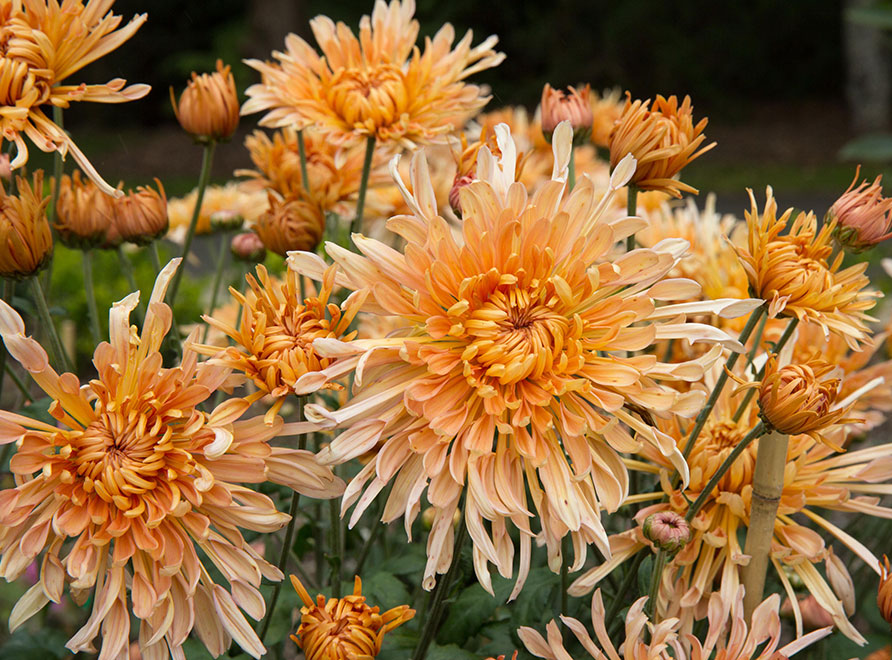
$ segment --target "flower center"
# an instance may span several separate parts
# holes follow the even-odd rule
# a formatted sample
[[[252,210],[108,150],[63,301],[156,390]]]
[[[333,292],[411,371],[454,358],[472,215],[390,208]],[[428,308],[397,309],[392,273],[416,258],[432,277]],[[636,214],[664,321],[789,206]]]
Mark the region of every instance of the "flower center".
[[[347,125],[370,124],[376,128],[393,124],[407,110],[408,98],[402,74],[398,67],[391,64],[382,64],[373,69],[346,69],[338,71],[333,77],[328,87],[328,100],[331,106]]]

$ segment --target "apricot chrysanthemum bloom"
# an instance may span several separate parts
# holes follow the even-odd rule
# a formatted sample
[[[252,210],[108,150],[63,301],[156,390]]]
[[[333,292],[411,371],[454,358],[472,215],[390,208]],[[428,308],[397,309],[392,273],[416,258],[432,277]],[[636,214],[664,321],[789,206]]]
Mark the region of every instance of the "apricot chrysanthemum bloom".
[[[268,209],[257,218],[254,229],[266,248],[284,257],[291,250],[314,250],[321,240],[325,230],[325,216],[323,210],[316,204],[301,197],[290,197],[282,199],[272,192],[268,196]]]
[[[196,228],[196,234],[209,234],[212,230],[211,217],[219,213],[228,213],[241,216],[247,224],[252,225],[268,207],[268,197],[266,192],[252,189],[247,184],[231,182],[223,185],[211,185],[206,188]],[[197,199],[197,188],[183,197],[169,199],[167,203],[169,227],[167,238],[176,242],[182,241],[191,219]]]
[[[752,207],[745,215],[748,227],[748,243],[746,247],[734,246],[749,279],[751,292],[769,303],[769,318],[782,314],[817,323],[826,332],[834,332],[842,336],[854,350],[870,336],[865,322],[876,320],[864,313],[875,306],[879,293],[866,289],[870,282],[865,273],[867,261],[840,271],[844,255],[841,250],[831,263],[833,223],[825,224],[818,232],[814,213],[799,213],[786,234],[781,234],[787,227],[793,209],[788,209],[781,217],[777,218],[777,205],[770,186],[766,192],[767,199],[763,214],[759,214],[753,193],[749,191]]]
[[[608,148],[610,135],[616,122],[621,116],[625,105],[619,88],[609,89],[600,94],[594,90],[590,91],[589,100],[593,117],[591,140],[597,147]]]
[[[724,300],[658,307],[657,301],[688,298],[699,288],[691,281],[664,278],[684,252],[684,242],[670,242],[607,260],[615,243],[641,227],[642,219],[607,220],[603,213],[634,168],[634,158],[624,161],[605,191],[583,176],[569,195],[565,180],[573,130],[562,122],[554,135],[555,165],[553,176],[533,197],[515,180],[517,150],[506,125],[496,127],[501,157],[497,162],[486,145],[479,150],[478,179],[462,189],[462,243],[438,212],[424,157],[414,154],[411,169],[414,194],[410,194],[392,162],[391,169],[414,215],[391,218],[387,224],[407,241],[404,253],[355,233],[353,238],[360,255],[330,243],[326,251],[343,270],[337,281],[370,297],[363,310],[402,318],[406,331],[396,336],[351,341],[316,340],[315,350],[356,366],[355,392],[336,412],[308,404],[308,418],[320,426],[345,430],[319,456],[328,463],[341,463],[370,451],[376,455],[351,483],[342,503],[345,509],[359,499],[351,524],[390,480],[396,481],[381,518],[389,522],[404,514],[407,531],[418,511],[424,490],[436,513],[429,539],[424,585],[429,589],[449,564],[453,548],[452,517],[465,493],[464,515],[474,546],[474,564],[481,583],[490,590],[487,562],[495,563],[502,575],[512,576],[514,546],[505,524],[510,519],[521,531],[518,591],[529,569],[532,518],[539,518],[552,569],[559,569],[561,538],[571,533],[575,547],[574,571],[583,565],[587,544],[596,543],[606,550],[600,509],[615,510],[628,492],[627,474],[617,451],[638,451],[643,443],[659,446],[684,474],[687,468],[674,444],[630,411],[629,407],[656,415],[697,413],[705,398],[701,392],[679,393],[662,381],[697,380],[722,351],[718,345],[701,359],[670,366],[650,357],[626,357],[626,351],[640,351],[662,337],[723,342],[740,351],[738,343],[710,326],[684,322],[686,312],[709,310],[745,315],[758,301]],[[291,253],[289,266],[318,279],[326,269],[317,254]]]
[[[224,66],[222,60],[217,59],[215,72],[200,75],[193,71],[191,78],[177,103],[172,86],[170,90],[171,102],[177,119],[184,130],[200,142],[228,140],[238,127],[239,117],[239,105],[234,78],[228,65]]]
[[[270,424],[287,396],[308,394],[322,388],[340,388],[330,381],[348,371],[327,357],[319,355],[313,344],[314,340],[332,338],[350,342],[356,333],[348,331],[362,301],[362,295],[347,300],[342,307],[329,302],[334,285],[336,266],[330,267],[326,273],[320,291],[303,298],[298,274],[289,270],[283,282],[273,281],[264,267],[259,264],[256,269],[257,279],[247,274],[250,291],[243,295],[231,289],[232,295],[241,306],[240,321],[236,326],[212,317],[203,317],[206,322],[232,339],[236,343],[219,354],[219,348],[211,346],[197,347],[203,353],[216,356],[214,361],[246,374],[258,389],[258,393],[248,398],[252,401],[267,393],[277,400],[266,416]]]
[[[43,171],[39,170],[34,174],[32,183],[24,177],[16,177],[17,194],[10,194],[0,183],[0,277],[18,279],[32,276],[46,264],[53,251],[53,240],[46,214],[46,208],[51,198],[43,195]]]
[[[682,191],[697,194],[697,190],[691,186],[678,180],[677,176],[685,166],[715,146],[714,142],[702,147],[705,137],[703,131],[708,121],[705,117],[694,126],[690,96],[686,96],[680,106],[674,94],[667,99],[658,94],[652,108],[648,109],[650,101],[632,100],[628,92],[625,106],[608,139],[611,169],[615,167],[630,152],[640,163],[630,183],[642,190],[661,191],[679,198]]]
[[[107,233],[114,218],[114,199],[103,193],[92,180],[82,180],[80,171],[76,170],[72,175],[66,175],[62,177],[57,207],[55,228],[61,241],[67,246],[82,249],[88,249],[107,242]]]
[[[576,619],[561,615],[561,620],[573,633],[593,660],[617,660],[621,657],[625,660],[670,660],[686,657],[677,631],[679,620],[672,618],[663,620],[655,625],[650,622],[644,610],[648,597],[641,597],[632,604],[625,617],[625,639],[618,650],[613,644],[608,634],[605,610],[599,588],[592,597],[591,614],[592,626],[597,643],[591,636],[582,623]],[[564,647],[563,637],[556,621],[552,620],[546,626],[547,639],[531,627],[522,627],[516,632],[528,651],[537,657],[549,660],[569,660],[571,657]],[[650,642],[644,642],[646,634]]]
[[[199,363],[187,342],[181,365],[165,369],[159,349],[171,323],[171,310],[162,301],[179,260],[174,260],[161,271],[150,298],[141,334],[129,324],[129,316],[138,303],[138,292],[115,304],[110,313],[110,343],[99,344],[93,357],[98,377],[81,387],[74,373],[56,374],[39,344],[24,334],[24,323],[14,310],[0,300],[0,333],[9,351],[53,400],[49,410],[58,423],[52,425],[0,410],[0,442],[18,444],[9,465],[18,486],[0,492],[0,576],[16,580],[43,552],[39,581],[17,602],[9,622],[13,630],[51,601],[60,602],[66,581],[79,604],[93,596],[90,619],[66,644],[71,651],[92,651],[95,637],[102,635],[101,658],[125,656],[129,643],[131,614],[140,620],[139,643],[144,658],[182,657],[182,644],[193,629],[215,658],[229,648],[231,639],[257,659],[266,651],[241,610],[256,620],[264,616],[265,604],[259,590],[261,579],[282,580],[281,572],[258,555],[243,538],[239,528],[262,532],[274,532],[289,520],[268,498],[244,485],[274,481],[315,497],[339,495],[344,485],[308,452],[269,446],[268,441],[283,431],[283,424],[265,425],[262,418],[239,420],[249,405],[239,398],[225,401],[208,414],[198,408],[229,378],[228,368]],[[211,568],[229,582],[229,589],[213,581]]]
[[[320,15],[309,24],[323,56],[297,35],[286,36],[285,52],[273,52],[276,62],[247,60],[247,64],[261,73],[262,81],[247,89],[248,101],[241,107],[244,115],[267,110],[259,125],[275,128],[289,126],[303,128],[313,125],[337,144],[363,137],[407,147],[439,140],[462,125],[490,99],[479,87],[464,82],[467,77],[499,64],[505,56],[492,50],[498,39],[493,35],[476,47],[471,48],[471,31],[452,49],[456,31],[450,24],[444,25],[432,39],[426,39],[423,53],[415,46],[420,25],[414,18],[415,0],[394,0],[388,5],[382,0],[376,0],[372,15],[361,17],[358,39],[347,26]]]
[[[28,150],[24,140],[25,135],[40,149],[47,152],[58,151],[63,157],[70,151],[83,171],[107,194],[114,194],[114,189],[106,183],[68,135],[46,115],[41,106],[48,105],[64,108],[77,101],[118,103],[139,99],[149,93],[150,87],[142,84],[125,86],[126,80],[115,79],[101,85],[64,84],[66,79],[87,65],[115,50],[132,36],[146,20],[146,14],[136,16],[120,30],[121,17],[110,12],[115,0],[65,0],[61,2],[41,0],[13,0],[0,17],[0,26],[4,37],[0,46],[0,77],[4,82],[0,91],[0,103],[8,109],[0,117],[0,131],[5,139],[16,144],[17,153],[11,164],[12,169],[23,166],[28,161]]]
[[[115,224],[118,233],[123,240],[139,245],[149,244],[168,230],[168,223],[167,199],[163,186],[156,177],[155,182],[157,190],[148,186],[140,186],[134,191],[129,191],[123,196],[114,200]]]
[[[570,85],[567,92],[553,88],[546,82],[540,102],[540,122],[546,139],[551,140],[552,133],[561,121],[569,121],[574,132],[574,144],[581,144],[589,139],[591,135],[593,118],[591,106],[589,100],[591,91],[589,84],[579,91]]]
[[[834,236],[840,245],[855,252],[859,252],[869,249],[892,236],[892,198],[883,197],[882,175],[878,176],[871,185],[866,181],[855,187],[860,171],[860,165],[849,188],[833,204],[828,212],[828,219],[837,221]]]
[[[302,602],[300,624],[296,635],[291,635],[291,639],[304,651],[305,657],[317,660],[373,660],[380,651],[385,634],[412,619],[416,612],[407,605],[400,605],[380,614],[380,607],[368,605],[362,593],[362,583],[359,576],[355,577],[353,594],[340,598],[327,598],[322,594],[318,594],[315,603],[300,580],[292,575],[291,581]]]

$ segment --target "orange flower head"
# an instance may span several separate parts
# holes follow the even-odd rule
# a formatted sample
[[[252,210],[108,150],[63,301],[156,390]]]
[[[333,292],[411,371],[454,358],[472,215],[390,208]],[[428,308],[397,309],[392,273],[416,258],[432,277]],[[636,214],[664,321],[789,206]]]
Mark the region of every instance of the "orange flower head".
[[[329,381],[345,373],[342,367],[329,358],[321,356],[314,348],[314,340],[327,339],[351,340],[356,333],[348,331],[361,303],[359,297],[346,301],[341,308],[329,301],[335,283],[336,269],[333,265],[327,272],[319,292],[304,298],[297,274],[290,270],[282,283],[273,281],[264,267],[260,264],[256,268],[257,278],[246,276],[251,289],[244,295],[232,290],[232,295],[242,307],[238,328],[212,317],[204,317],[205,321],[231,338],[236,343],[218,355],[217,347],[197,347],[204,353],[216,356],[215,361],[244,374],[258,387],[258,396],[270,393],[277,401],[266,416],[270,423],[288,395],[308,395],[321,388],[336,389],[341,386]]]
[[[17,486],[0,492],[0,575],[11,582],[36,561],[41,566],[39,579],[14,607],[9,626],[14,630],[51,601],[60,603],[66,583],[79,603],[93,596],[88,621],[66,644],[72,652],[93,651],[94,638],[101,636],[101,658],[121,658],[129,647],[131,616],[139,623],[138,638],[144,658],[183,657],[182,645],[193,630],[215,658],[227,650],[232,640],[256,659],[267,651],[244,615],[260,621],[266,610],[259,588],[263,579],[282,580],[281,572],[262,558],[243,537],[240,529],[274,533],[290,519],[277,510],[272,500],[249,486],[272,481],[312,496],[330,497],[341,492],[344,484],[305,451],[270,446],[269,441],[284,430],[281,418],[267,426],[262,418],[240,419],[251,404],[241,399],[228,399],[209,412],[199,407],[229,380],[228,368],[198,361],[192,346],[200,330],[196,329],[186,342],[182,363],[164,368],[160,348],[171,323],[171,309],[162,301],[180,259],[162,268],[149,300],[141,333],[128,319],[140,300],[136,292],[114,305],[109,315],[110,341],[99,344],[93,356],[97,377],[82,386],[73,373],[56,374],[40,344],[26,336],[22,318],[4,302],[0,302],[0,334],[10,354],[20,362],[52,400],[49,409],[54,425],[0,410],[0,444],[17,443],[10,465]]]
[[[620,89],[616,88],[611,90],[607,90],[601,94],[592,90],[588,98],[592,109],[593,121],[591,139],[596,146],[605,149],[609,148],[609,138],[614,126],[621,116],[625,105]]]
[[[748,233],[747,247],[733,246],[748,277],[751,293],[769,303],[769,318],[782,314],[815,323],[828,332],[841,335],[854,351],[871,336],[865,322],[875,320],[864,312],[874,307],[880,294],[866,288],[870,282],[865,273],[868,264],[865,262],[840,270],[844,255],[841,250],[832,261],[828,262],[833,250],[831,243],[833,223],[825,224],[818,232],[814,213],[799,213],[786,234],[780,234],[788,225],[793,209],[788,209],[781,217],[777,217],[777,205],[769,186],[765,208],[760,216],[752,191],[749,191],[752,207],[746,214]]]
[[[224,66],[221,60],[217,59],[215,72],[198,75],[192,71],[192,77],[177,103],[172,86],[170,90],[171,100],[175,114],[182,128],[200,142],[228,140],[238,127],[239,117],[239,105],[234,78],[228,65]]]
[[[883,198],[882,175],[878,176],[871,185],[866,181],[855,187],[860,171],[860,165],[851,184],[842,196],[834,202],[828,213],[828,219],[836,222],[834,238],[841,247],[857,252],[862,252],[891,237],[892,236],[892,198]]]
[[[167,201],[163,186],[156,177],[157,190],[147,186],[141,186],[114,201],[116,227],[122,240],[139,245],[148,244],[167,232],[168,226]]]
[[[884,619],[892,625],[892,569],[888,557],[884,554],[883,563],[880,567],[881,572],[877,598],[877,603],[880,611]]]
[[[281,199],[273,194],[269,194],[269,209],[258,218],[254,230],[268,250],[285,257],[288,252],[296,250],[311,251],[315,249],[321,239],[325,229],[325,217],[323,212],[316,204],[297,197]]]
[[[562,121],[569,121],[573,131],[573,141],[575,145],[583,144],[590,138],[592,130],[593,116],[589,98],[591,92],[590,85],[586,85],[582,90],[577,90],[570,85],[569,92],[555,89],[546,83],[542,95],[540,106],[542,132],[550,143],[555,127]]]
[[[63,157],[71,152],[80,168],[108,195],[116,194],[113,187],[106,183],[69,136],[45,114],[41,106],[50,105],[66,109],[73,102],[119,103],[142,98],[151,90],[148,85],[127,85],[124,79],[115,79],[101,85],[65,84],[66,79],[87,65],[116,49],[133,36],[146,19],[146,14],[136,16],[120,30],[121,17],[110,10],[114,0],[66,0],[62,2],[47,2],[43,0],[18,0],[5,3],[0,19],[0,79],[4,80],[0,93],[0,104],[9,110],[0,117],[0,132],[5,140],[16,144],[16,155],[11,164],[14,170],[28,161],[28,149],[24,140],[26,136],[40,149],[47,152],[59,152]]]
[[[0,183],[0,278],[20,279],[32,276],[44,267],[52,253],[53,245],[52,235],[45,211],[51,197],[43,195],[43,170],[38,170],[33,176],[33,182],[29,182],[25,177],[17,176],[17,194],[9,194]]]
[[[266,250],[264,245],[259,236],[252,231],[239,233],[233,236],[231,243],[231,251],[234,257],[242,261],[249,263],[262,263],[266,257]]]
[[[291,575],[292,584],[302,601],[300,624],[296,635],[291,635],[291,639],[303,650],[306,657],[321,660],[373,660],[380,651],[385,634],[412,619],[416,612],[407,605],[401,605],[381,613],[379,607],[368,605],[362,593],[362,584],[359,576],[355,577],[353,594],[340,598],[327,598],[322,594],[318,594],[315,603],[298,578]]]
[[[252,189],[247,183],[230,182],[223,185],[211,185],[206,188],[196,226],[196,235],[207,235],[215,230],[211,218],[223,212],[241,217],[248,226],[256,223],[257,219],[268,207],[268,196],[266,192]],[[183,242],[197,202],[197,188],[193,190],[183,197],[169,199],[167,207],[170,228],[167,238],[175,242]]]
[[[638,160],[638,167],[630,182],[642,190],[659,190],[680,198],[682,191],[697,194],[697,190],[676,178],[685,166],[715,146],[714,142],[706,146],[701,146],[705,139],[703,131],[708,121],[705,117],[694,126],[690,97],[686,96],[680,106],[674,94],[667,99],[658,94],[652,108],[648,109],[650,101],[631,101],[631,95],[627,92],[626,102],[621,116],[614,126],[608,140],[611,169],[615,167],[629,152]]]
[[[107,242],[107,233],[114,218],[114,200],[99,189],[93,181],[82,179],[80,170],[76,170],[72,175],[66,175],[62,177],[57,207],[55,228],[62,243],[69,247],[81,249],[89,249]]]
[[[377,0],[371,16],[361,17],[358,39],[344,23],[336,24],[327,17],[319,15],[309,23],[323,56],[294,33],[286,37],[285,52],[273,52],[276,62],[252,60],[245,62],[261,73],[261,82],[247,89],[248,100],[242,108],[242,114],[268,111],[259,124],[275,128],[292,125],[299,129],[312,125],[337,144],[371,137],[382,143],[405,146],[443,140],[446,135],[462,125],[489,100],[480,87],[463,82],[468,76],[499,64],[505,56],[492,50],[498,39],[494,35],[475,47],[471,47],[471,31],[452,49],[456,31],[450,24],[444,25],[433,38],[426,39],[423,52],[415,45],[420,26],[414,18],[415,0],[393,0],[390,4]]]

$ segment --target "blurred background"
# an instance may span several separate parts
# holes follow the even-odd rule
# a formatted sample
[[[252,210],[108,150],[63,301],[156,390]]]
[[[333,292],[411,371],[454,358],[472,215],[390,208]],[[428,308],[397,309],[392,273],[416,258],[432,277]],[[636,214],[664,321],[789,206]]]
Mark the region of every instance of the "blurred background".
[[[673,3],[656,0],[567,0],[499,2],[416,0],[423,35],[431,35],[446,21],[453,23],[459,35],[472,28],[476,43],[489,34],[498,34],[506,62],[474,79],[491,85],[493,97],[487,110],[511,103],[535,107],[545,81],[557,87],[588,82],[597,90],[618,87],[644,99],[660,94],[691,94],[696,118],[709,116],[707,137],[719,146],[686,170],[685,180],[704,191],[717,191],[720,209],[740,215],[748,205],[745,189],[773,185],[782,207],[813,208],[820,216],[853,179],[855,163],[863,163],[862,175],[872,178],[892,162],[892,137],[887,136],[890,122],[890,34],[892,10],[876,0],[757,0],[723,3],[701,0]],[[177,126],[170,107],[169,86],[181,91],[191,71],[212,71],[217,56],[233,66],[240,92],[259,78],[240,61],[248,57],[267,59],[292,31],[313,42],[307,21],[321,12],[355,29],[360,16],[371,11],[372,0],[221,0],[193,4],[179,0],[117,0],[114,10],[126,18],[147,10],[150,19],[129,43],[83,72],[83,81],[100,82],[116,76],[153,85],[153,92],[144,100],[123,106],[76,104],[66,113],[66,126],[105,177],[137,184],[158,175],[173,195],[193,188],[201,155]],[[250,163],[241,141],[256,125],[257,116],[244,118],[239,134],[219,151],[213,176],[221,180]]]

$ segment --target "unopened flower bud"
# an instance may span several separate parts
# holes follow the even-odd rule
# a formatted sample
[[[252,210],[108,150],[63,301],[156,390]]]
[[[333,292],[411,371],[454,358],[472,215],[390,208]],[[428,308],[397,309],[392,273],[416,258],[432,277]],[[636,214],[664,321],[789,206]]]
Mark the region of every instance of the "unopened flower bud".
[[[114,198],[100,190],[92,180],[82,179],[80,171],[76,171],[70,176],[66,175],[62,177],[58,199],[55,228],[61,241],[68,247],[79,249],[87,249],[107,243],[107,233],[114,220]]]
[[[52,253],[53,243],[49,224],[46,215],[46,208],[51,197],[43,195],[43,170],[38,170],[34,175],[32,184],[24,177],[17,177],[17,195],[8,194],[4,187],[0,184],[0,276],[12,279],[20,279],[32,276],[44,267]]]
[[[232,231],[240,229],[244,223],[244,219],[242,215],[236,211],[232,210],[220,210],[213,213],[209,218],[212,231]]]
[[[880,566],[880,580],[878,589],[877,602],[880,611],[884,619],[892,625],[892,569],[888,557],[884,554],[883,562]]]
[[[260,263],[264,261],[266,257],[266,249],[260,237],[252,231],[237,234],[232,238],[231,245],[231,252],[236,259],[250,263]]]
[[[833,237],[841,247],[857,252],[862,252],[892,237],[892,198],[883,198],[881,174],[870,184],[865,180],[856,189],[855,184],[860,173],[859,165],[851,185],[833,204],[827,214],[827,219],[836,222]]]
[[[182,128],[200,142],[224,140],[230,138],[237,128],[239,119],[239,103],[234,80],[229,66],[224,66],[221,60],[217,60],[215,73],[198,75],[195,71],[177,103],[173,89],[169,89],[175,114]]]
[[[569,121],[573,130],[573,143],[577,145],[585,143],[591,136],[593,121],[593,114],[589,99],[590,93],[590,86],[586,85],[583,89],[578,91],[573,87],[568,87],[569,93],[557,90],[546,84],[543,90],[540,107],[541,111],[541,128],[547,141],[551,142],[552,135],[558,124],[563,121]]]
[[[158,187],[157,191],[147,186],[141,186],[114,201],[116,218],[115,225],[123,241],[129,242],[139,245],[148,244],[166,232],[168,227],[167,200],[162,184],[159,180],[155,178],[155,182]]]
[[[665,511],[652,514],[645,519],[642,526],[642,530],[645,538],[651,541],[656,547],[673,555],[680,551],[691,540],[691,533],[689,525],[683,516],[671,511]]]
[[[324,214],[318,205],[293,197],[281,200],[271,194],[269,198],[270,208],[258,218],[255,230],[267,249],[284,257],[290,251],[311,251],[315,249],[322,237],[325,226]]]

